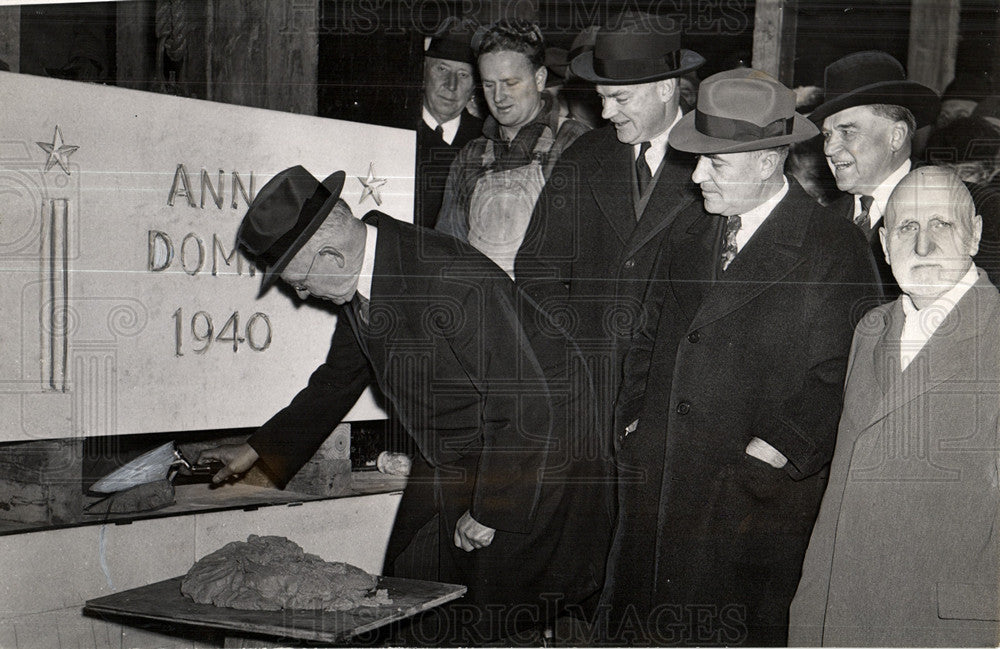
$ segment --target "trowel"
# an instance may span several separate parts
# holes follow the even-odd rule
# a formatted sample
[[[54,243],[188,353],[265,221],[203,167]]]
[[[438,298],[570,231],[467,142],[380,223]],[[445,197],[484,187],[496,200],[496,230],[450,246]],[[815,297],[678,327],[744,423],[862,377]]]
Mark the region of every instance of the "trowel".
[[[186,474],[198,476],[210,476],[222,468],[223,463],[216,461],[203,465],[192,465],[176,447],[175,442],[171,441],[149,451],[119,467],[90,486],[90,491],[105,494],[111,494],[144,484],[165,479],[171,481],[183,468]]]

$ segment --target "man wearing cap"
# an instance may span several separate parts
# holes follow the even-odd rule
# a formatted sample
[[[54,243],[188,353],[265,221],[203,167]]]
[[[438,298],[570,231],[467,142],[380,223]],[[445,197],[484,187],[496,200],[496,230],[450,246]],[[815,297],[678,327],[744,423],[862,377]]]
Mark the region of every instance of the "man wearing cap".
[[[545,43],[538,24],[519,19],[498,22],[485,30],[475,43],[482,86],[490,112],[481,136],[464,147],[450,168],[443,203],[436,229],[471,244],[513,277],[514,257],[520,245],[539,194],[553,166],[565,149],[589,127],[573,120],[560,117],[558,104],[544,90],[548,73],[544,65]]]
[[[602,604],[607,606],[609,639],[628,642],[638,626],[640,643],[769,646],[785,644],[788,607],[798,579],[801,561],[825,483],[823,469],[831,457],[841,405],[841,390],[857,307],[874,287],[875,271],[864,238],[850,223],[821,207],[783,170],[789,145],[816,136],[817,128],[795,110],[794,93],[763,72],[742,68],[713,75],[700,84],[696,111],[683,117],[670,134],[671,147],[700,155],[693,176],[704,198],[678,216],[661,250],[647,297],[648,319],[636,337],[625,360],[615,424],[619,482],[619,511]]]
[[[669,18],[629,11],[597,30],[593,50],[585,50],[571,61],[571,71],[578,77],[594,83],[603,103],[603,117],[612,123],[583,135],[560,159],[542,193],[515,264],[515,278],[524,291],[567,326],[592,362],[603,419],[610,425],[611,409],[620,370],[620,358],[640,317],[641,300],[657,251],[676,213],[696,198],[689,178],[692,160],[667,148],[667,137],[680,117],[677,77],[699,68],[705,61],[700,55],[680,47],[680,30]]]
[[[327,360],[312,374],[308,386],[243,444],[204,451],[198,461],[216,458],[227,464],[213,479],[218,482],[243,473],[258,459],[279,484],[284,484],[311,456],[372,380],[378,385],[390,408],[432,467],[432,487],[422,501],[405,495],[396,521],[438,516],[441,534],[439,580],[468,585],[468,597],[432,630],[409,640],[432,644],[477,644],[515,634],[543,623],[563,606],[584,599],[600,588],[610,524],[606,459],[585,451],[596,443],[589,386],[572,342],[553,326],[540,332],[535,315],[519,320],[514,285],[495,265],[468,245],[374,211],[357,221],[339,195],[345,174],[338,171],[321,184],[301,166],[281,172],[258,193],[237,234],[238,244],[265,268],[262,291],[280,279],[304,299],[312,296],[344,305]]]
[[[841,419],[829,482],[804,561],[801,580],[790,610],[789,645],[796,646],[996,647],[1000,641],[1000,496],[997,473],[1000,448],[1000,294],[974,260],[982,225],[969,193],[955,173],[940,167],[923,167],[909,173],[893,190],[879,234],[885,256],[905,295],[866,314],[855,331]]]
[[[480,135],[483,122],[464,110],[472,96],[475,86],[474,72],[475,58],[471,48],[471,31],[454,28],[430,39],[424,60],[424,88],[421,120],[417,128],[416,206],[415,213],[417,225],[433,228],[440,210],[449,167],[463,146]]]
[[[911,169],[912,142],[917,128],[934,123],[940,104],[938,97],[931,89],[906,78],[903,66],[892,56],[880,51],[864,51],[848,55],[827,66],[824,76],[824,101],[808,117],[821,128],[824,140],[824,152],[839,189],[850,194],[834,204],[835,208],[857,225],[868,238],[879,271],[884,293],[889,300],[899,295],[899,289],[881,253],[877,232],[890,194],[895,186]]]

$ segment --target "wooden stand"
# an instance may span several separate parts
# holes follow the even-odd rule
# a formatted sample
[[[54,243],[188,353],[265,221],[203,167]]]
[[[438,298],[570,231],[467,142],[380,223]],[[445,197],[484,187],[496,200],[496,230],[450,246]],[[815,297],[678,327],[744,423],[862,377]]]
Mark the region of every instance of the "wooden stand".
[[[393,604],[374,607],[361,607],[346,611],[285,610],[279,611],[246,611],[195,603],[180,592],[181,576],[168,580],[90,600],[85,603],[84,614],[100,616],[110,615],[127,618],[134,623],[145,620],[193,626],[222,631],[226,637],[225,647],[253,647],[268,646],[260,636],[286,641],[291,640],[325,643],[344,643],[359,635],[456,599],[466,592],[466,586],[397,578],[381,577],[377,588],[386,588]]]

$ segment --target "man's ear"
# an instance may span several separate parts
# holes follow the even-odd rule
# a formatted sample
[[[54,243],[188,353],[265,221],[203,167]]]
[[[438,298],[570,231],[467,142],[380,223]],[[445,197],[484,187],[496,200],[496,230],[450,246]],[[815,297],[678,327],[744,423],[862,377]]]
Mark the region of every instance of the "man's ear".
[[[657,94],[663,103],[667,103],[676,94],[678,86],[678,81],[675,77],[670,79],[664,79],[656,82],[656,88]]]
[[[886,262],[888,264],[891,266],[891,262],[890,258],[886,238],[887,240],[887,234],[885,226],[881,226],[878,230],[881,244]]]
[[[758,160],[760,180],[765,180],[771,178],[774,174],[780,159],[779,153],[773,150],[768,150],[761,154]]]
[[[346,267],[346,259],[343,253],[337,248],[330,246],[325,246],[317,253],[322,257],[330,257],[337,263],[338,267],[342,269]]]
[[[908,140],[909,132],[909,128],[905,121],[899,120],[894,122],[891,128],[889,142],[891,150],[895,152],[901,150]]]
[[[982,232],[982,217],[980,214],[976,214],[971,218],[972,230],[972,234],[969,251],[970,256],[974,256],[978,253]]]
[[[536,86],[539,92],[544,91],[547,78],[547,69],[543,64],[535,71],[534,76]]]

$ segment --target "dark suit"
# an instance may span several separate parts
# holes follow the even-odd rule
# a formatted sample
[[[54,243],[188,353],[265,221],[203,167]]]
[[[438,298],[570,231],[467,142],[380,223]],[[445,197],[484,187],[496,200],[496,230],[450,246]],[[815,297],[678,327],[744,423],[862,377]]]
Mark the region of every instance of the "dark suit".
[[[433,229],[440,211],[446,182],[451,164],[461,149],[469,142],[482,134],[483,121],[463,110],[456,135],[451,144],[445,141],[421,119],[417,128],[416,151],[415,224]]]
[[[610,125],[581,135],[563,154],[551,174],[538,201],[532,219],[515,262],[515,275],[518,285],[569,330],[587,356],[597,385],[602,421],[610,423],[611,409],[620,374],[621,359],[641,315],[641,302],[659,248],[675,215],[695,199],[695,187],[689,178],[694,166],[691,157],[668,148],[646,203],[637,221],[633,147],[618,141],[614,127]]]
[[[901,291],[886,260],[878,230],[883,227],[883,221],[881,217],[872,228],[868,235],[868,243],[879,275],[885,301],[892,301],[901,295]],[[846,194],[831,204],[830,208],[853,223],[855,208],[854,194]]]
[[[541,593],[557,593],[566,604],[584,599],[600,587],[610,525],[606,458],[593,452],[597,432],[590,407],[592,389],[574,346],[560,331],[534,329],[538,316],[518,317],[515,284],[484,256],[457,240],[371,212],[364,219],[379,229],[368,321],[364,323],[351,305],[343,311],[349,327],[337,326],[328,360],[312,375],[308,387],[248,440],[271,471],[283,478],[295,473],[348,410],[373,377],[393,412],[433,468],[431,492],[426,482],[414,486],[426,496],[404,498],[398,516],[410,529],[438,513],[442,526],[442,580],[467,584],[472,603],[508,606],[540,602]],[[458,519],[467,509],[478,522],[498,530],[491,546],[468,553],[453,546],[451,535]],[[591,479],[590,484],[571,484],[581,478]]]
[[[875,272],[861,233],[853,225],[816,204],[793,180],[788,193],[744,246],[724,274],[717,271],[725,220],[694,203],[678,217],[662,250],[648,296],[650,319],[634,341],[626,359],[615,424],[619,469],[619,514],[602,602],[610,606],[609,633],[613,640],[628,641],[623,625],[645,625],[647,643],[783,645],[787,626],[787,607],[797,583],[801,561],[825,483],[825,467],[831,456],[841,407],[841,392],[853,326],[877,289]],[[778,470],[744,452],[749,441],[758,436],[789,458],[786,467]],[[626,436],[625,427],[638,418],[638,428]]]

